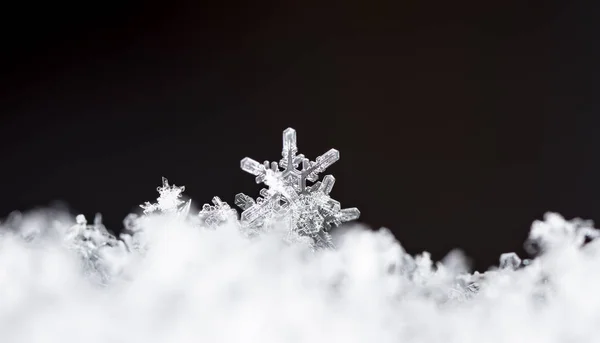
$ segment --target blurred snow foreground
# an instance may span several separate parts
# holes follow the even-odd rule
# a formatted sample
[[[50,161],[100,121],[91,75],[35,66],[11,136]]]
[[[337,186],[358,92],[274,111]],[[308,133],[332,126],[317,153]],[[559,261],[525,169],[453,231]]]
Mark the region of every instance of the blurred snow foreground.
[[[237,211],[217,197],[193,214],[191,202],[182,200],[183,187],[172,186],[164,179],[156,202],[142,205],[143,214],[130,214],[125,220],[123,233],[117,238],[104,228],[100,215],[90,222],[81,214],[74,219],[67,214],[48,210],[20,214],[16,211],[0,224],[0,343],[9,342],[279,342],[600,342],[600,249],[593,223],[577,219],[568,221],[556,214],[547,214],[544,221],[534,221],[527,244],[535,251],[535,258],[522,260],[513,253],[501,254],[498,267],[482,273],[469,273],[465,259],[458,251],[451,252],[442,262],[434,263],[427,252],[411,257],[386,229],[371,231],[352,223],[330,237],[329,229],[359,217],[357,208],[344,209],[329,196],[335,179],[326,175],[320,183],[317,176],[340,157],[333,148],[312,162],[297,152],[295,130],[287,129],[284,133],[281,161],[261,164],[247,157],[241,161],[241,167],[267,186],[257,200],[240,193],[234,203],[243,210],[238,218]]]

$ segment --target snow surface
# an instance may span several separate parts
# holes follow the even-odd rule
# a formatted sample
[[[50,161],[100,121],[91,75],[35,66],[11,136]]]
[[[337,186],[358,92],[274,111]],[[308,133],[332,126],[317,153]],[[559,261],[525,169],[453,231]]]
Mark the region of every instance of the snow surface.
[[[67,214],[48,211],[39,211],[21,215],[16,213],[2,223],[0,242],[0,342],[94,343],[99,342],[392,342],[600,342],[600,276],[600,248],[594,237],[597,232],[584,221],[566,221],[554,213],[533,224],[531,238],[542,251],[539,256],[514,269],[514,259],[503,268],[482,273],[466,274],[461,254],[453,253],[443,263],[433,263],[426,252],[414,257],[407,255],[388,230],[370,231],[359,225],[347,226],[333,237],[337,248],[314,251],[305,243],[281,239],[281,232],[275,230],[253,238],[246,237],[234,222],[224,222],[215,228],[201,228],[197,223],[168,212],[138,217],[145,238],[137,246],[115,243],[93,251],[102,262],[104,278],[96,278],[72,240],[88,227],[101,227],[100,221],[90,225],[80,216],[77,223]]]

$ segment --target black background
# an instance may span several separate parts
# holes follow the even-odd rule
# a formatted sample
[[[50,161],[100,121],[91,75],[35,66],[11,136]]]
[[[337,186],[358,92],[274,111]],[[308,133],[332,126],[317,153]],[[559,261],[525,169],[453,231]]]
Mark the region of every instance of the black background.
[[[521,250],[531,222],[549,211],[598,220],[600,122],[593,84],[597,71],[597,11],[584,3],[548,1],[399,1],[387,3],[379,1],[283,1],[271,3],[123,2],[115,6],[101,1],[2,8],[0,107],[1,190],[0,216],[61,200],[69,204],[73,212],[89,215],[102,211],[106,225],[118,232],[123,217],[144,201],[155,199],[162,175],[182,186],[198,206],[217,195],[231,203],[236,192],[258,195],[252,176],[239,170],[239,160],[247,155],[260,161],[279,159],[282,129],[292,126],[298,131],[299,151],[313,158],[333,147],[341,151],[341,159],[329,170],[338,178],[332,195],[346,207],[358,207],[363,213],[361,221],[375,228],[388,226],[411,254],[428,249],[436,260],[456,246],[475,258],[479,270],[495,262],[502,251]]]

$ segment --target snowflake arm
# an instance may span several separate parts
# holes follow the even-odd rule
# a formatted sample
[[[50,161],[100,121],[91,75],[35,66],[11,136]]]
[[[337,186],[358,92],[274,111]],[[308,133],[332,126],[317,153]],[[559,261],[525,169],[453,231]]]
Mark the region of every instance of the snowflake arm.
[[[316,181],[318,178],[318,174],[322,172],[327,168],[339,160],[340,156],[339,152],[335,149],[330,149],[329,151],[322,155],[316,158],[316,162],[311,162],[307,159],[303,159],[303,163],[302,176],[309,181]]]
[[[260,183],[264,182],[267,175],[267,171],[268,171],[270,167],[272,171],[278,171],[277,163],[273,162],[270,166],[268,161],[266,161],[262,164],[250,158],[246,157],[247,158],[242,159],[240,165],[241,169],[251,174],[256,176],[256,183]]]
[[[264,219],[268,219],[273,216],[273,214],[281,211],[284,207],[285,202],[280,194],[272,194],[266,189],[262,189],[260,193],[262,197],[258,197],[256,201],[255,201],[250,197],[242,193],[236,195],[235,204],[244,210],[241,215],[241,221],[254,226],[262,226]]]

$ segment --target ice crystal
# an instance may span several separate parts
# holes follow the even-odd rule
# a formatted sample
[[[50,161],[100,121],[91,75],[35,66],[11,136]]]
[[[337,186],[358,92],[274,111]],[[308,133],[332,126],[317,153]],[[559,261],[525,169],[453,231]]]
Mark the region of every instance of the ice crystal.
[[[110,262],[114,262],[106,255],[115,254],[121,254],[126,251],[126,247],[123,241],[119,240],[108,231],[102,223],[101,214],[96,214],[93,224],[88,224],[87,219],[81,214],[76,217],[76,224],[68,229],[64,238],[66,245],[80,256],[83,265],[84,273],[102,284],[108,282],[112,273]]]
[[[208,204],[204,204],[201,211],[199,212],[198,216],[202,224],[207,227],[211,228],[215,228],[219,225],[223,223],[237,218],[237,212],[219,198],[215,196],[212,200],[213,205]]]
[[[143,208],[144,214],[148,214],[160,212],[161,213],[173,213],[183,217],[187,216],[190,209],[191,200],[185,201],[181,200],[181,195],[184,190],[185,192],[185,186],[178,187],[174,185],[169,185],[168,180],[163,177],[162,180],[162,186],[157,188],[159,196],[156,203],[147,202],[139,206]]]
[[[289,127],[283,133],[283,142],[282,157],[279,162],[272,162],[266,161],[262,164],[248,157],[241,160],[241,169],[256,176],[256,183],[263,183],[269,187],[260,191],[261,196],[254,201],[251,197],[241,193],[236,196],[234,203],[242,209],[241,222],[250,232],[258,232],[265,229],[271,221],[285,219],[288,223],[292,234],[311,238],[313,247],[317,248],[332,247],[332,242],[328,231],[333,227],[345,222],[357,219],[361,215],[357,208],[342,209],[339,202],[329,196],[336,179],[331,175],[324,176],[323,181],[317,181],[320,173],[337,161],[340,155],[336,149],[331,149],[324,154],[311,161],[302,154],[298,154],[296,131]],[[307,182],[316,182],[308,186]]]
[[[123,221],[124,229],[120,236],[120,238],[125,244],[128,250],[143,253],[148,249],[145,243],[144,231],[140,216],[133,213],[129,213]]]
[[[594,228],[593,221],[576,218],[572,220],[568,221],[558,214],[554,213],[547,213],[543,221],[535,221],[532,226],[527,243],[527,246],[532,253],[540,252],[536,250],[546,250],[555,246],[573,243],[577,245],[582,246],[596,239],[600,236],[600,231]]]
[[[516,253],[512,252],[510,253],[505,253],[501,254],[500,259],[500,265],[499,263],[500,268],[505,269],[517,269],[521,264],[521,260]]]

